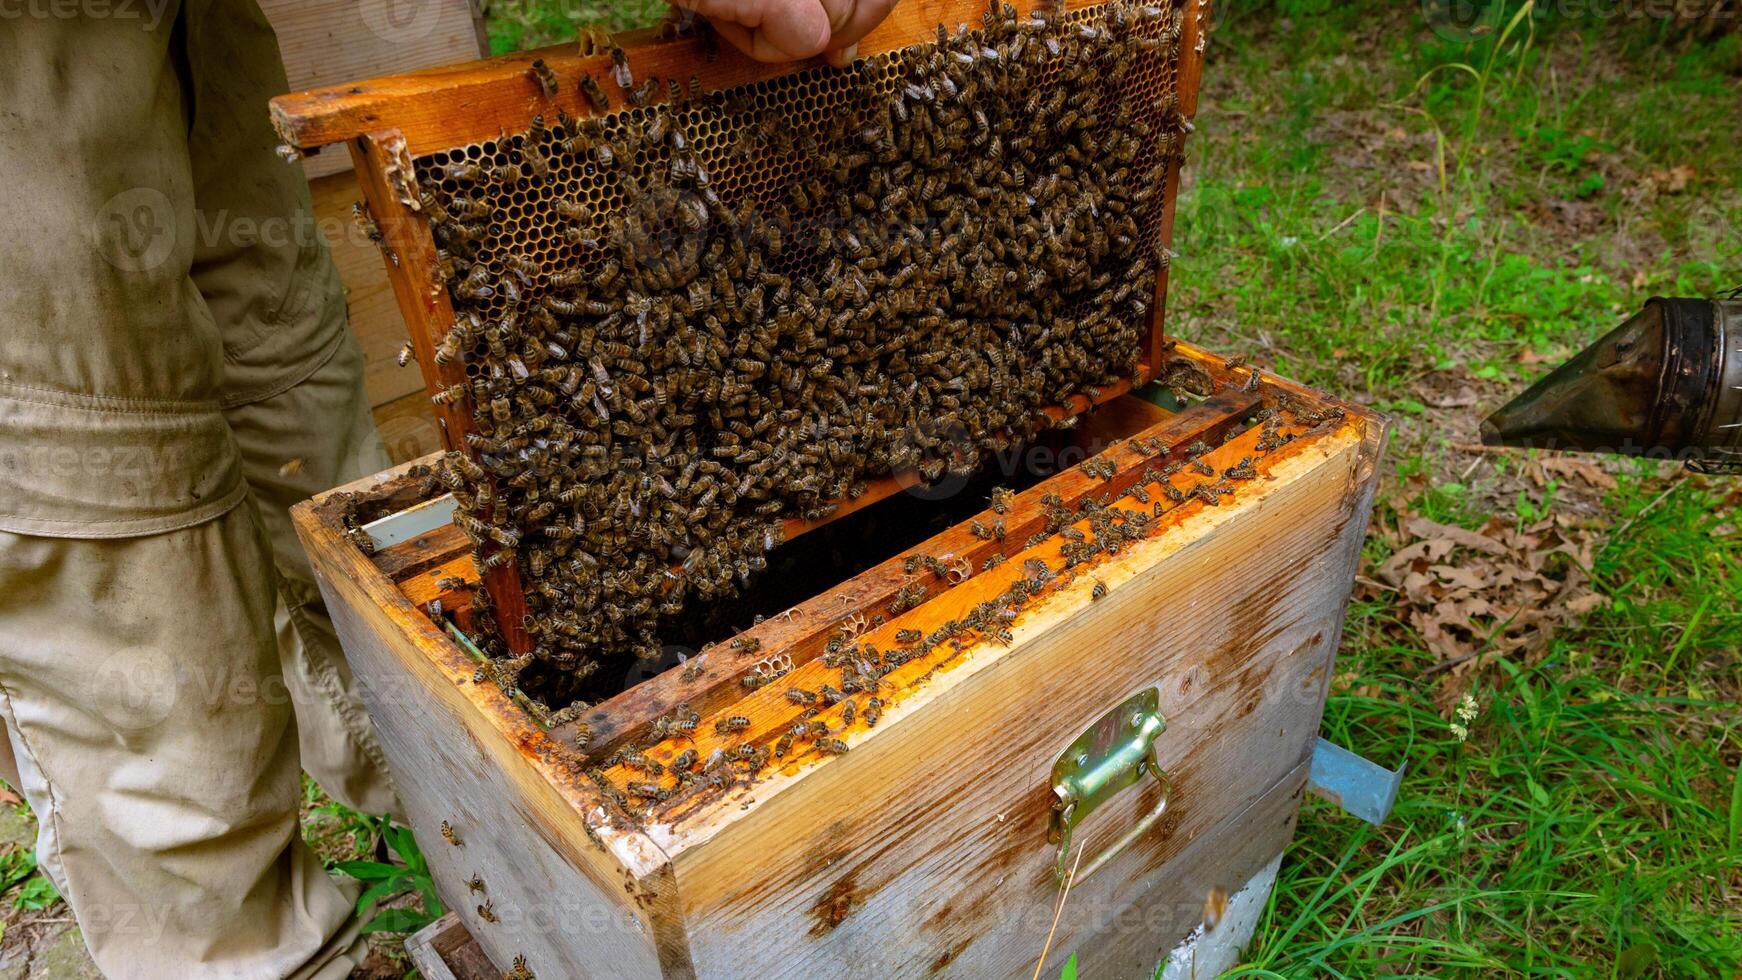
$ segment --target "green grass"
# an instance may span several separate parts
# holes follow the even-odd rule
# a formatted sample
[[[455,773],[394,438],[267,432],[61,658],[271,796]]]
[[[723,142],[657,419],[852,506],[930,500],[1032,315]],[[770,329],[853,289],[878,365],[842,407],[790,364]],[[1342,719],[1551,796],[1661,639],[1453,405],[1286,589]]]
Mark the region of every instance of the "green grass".
[[[1531,519],[1569,501],[1522,479],[1516,462],[1466,455],[1479,409],[1435,410],[1428,393],[1468,384],[1487,408],[1617,322],[1651,294],[1705,295],[1742,281],[1739,37],[1699,45],[1547,17],[1465,45],[1435,39],[1411,5],[1388,12],[1374,4],[1280,22],[1273,7],[1238,6],[1216,38],[1176,233],[1180,252],[1169,309],[1176,331],[1227,349],[1257,348],[1283,372],[1391,410],[1399,422],[1376,520],[1414,513],[1475,527],[1492,514]],[[1479,714],[1462,742],[1435,704],[1430,655],[1385,597],[1353,605],[1323,734],[1409,773],[1392,820],[1375,830],[1321,802],[1308,803],[1243,975],[1437,975],[1730,976],[1742,968],[1742,801],[1738,650],[1742,648],[1742,546],[1730,484],[1623,465],[1617,489],[1581,502],[1605,538],[1588,573],[1609,604],[1558,634],[1538,658],[1504,659],[1476,680]],[[1651,193],[1652,173],[1691,166],[1696,181],[1678,194]],[[1387,557],[1370,544],[1369,567]]]

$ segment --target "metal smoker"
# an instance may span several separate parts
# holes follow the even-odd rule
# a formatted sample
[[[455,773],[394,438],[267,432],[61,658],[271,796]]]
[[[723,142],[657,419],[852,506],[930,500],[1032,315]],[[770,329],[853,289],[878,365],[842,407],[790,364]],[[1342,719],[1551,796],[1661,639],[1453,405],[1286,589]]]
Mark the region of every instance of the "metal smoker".
[[[1684,461],[1691,470],[1742,474],[1742,288],[1715,299],[1652,297],[1641,311],[1505,405],[1483,422],[1482,441],[1489,445],[1610,453]]]

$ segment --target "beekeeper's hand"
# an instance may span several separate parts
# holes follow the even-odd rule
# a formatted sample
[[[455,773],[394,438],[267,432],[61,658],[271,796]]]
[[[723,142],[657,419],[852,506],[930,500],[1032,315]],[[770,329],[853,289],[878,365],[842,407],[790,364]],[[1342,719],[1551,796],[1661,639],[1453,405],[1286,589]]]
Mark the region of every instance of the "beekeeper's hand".
[[[796,61],[824,53],[830,63],[843,67],[857,56],[857,42],[879,24],[895,6],[896,0],[672,0],[675,6],[704,15],[721,35],[751,58],[766,62]]]

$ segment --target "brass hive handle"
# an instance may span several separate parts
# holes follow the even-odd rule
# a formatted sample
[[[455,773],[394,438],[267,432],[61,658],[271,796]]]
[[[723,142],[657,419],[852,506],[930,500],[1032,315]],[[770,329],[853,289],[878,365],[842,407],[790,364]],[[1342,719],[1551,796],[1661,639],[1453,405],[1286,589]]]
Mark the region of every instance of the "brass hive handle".
[[[1162,789],[1155,805],[1128,830],[1075,873],[1076,880],[1088,877],[1152,828],[1163,817],[1171,796],[1171,780],[1156,756],[1155,741],[1167,725],[1158,709],[1159,693],[1152,687],[1131,697],[1090,726],[1054,763],[1051,785],[1055,800],[1049,824],[1048,841],[1057,845],[1055,877],[1062,885],[1068,872],[1067,862],[1074,829],[1103,803],[1152,774]]]

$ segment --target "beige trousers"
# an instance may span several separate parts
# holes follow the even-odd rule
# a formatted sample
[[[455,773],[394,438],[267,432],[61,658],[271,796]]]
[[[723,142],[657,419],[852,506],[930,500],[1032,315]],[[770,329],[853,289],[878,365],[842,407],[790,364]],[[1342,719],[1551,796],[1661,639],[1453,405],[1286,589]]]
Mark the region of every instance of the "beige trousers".
[[[0,546],[0,708],[22,789],[39,820],[38,858],[71,905],[98,966],[112,978],[344,977],[360,953],[351,889],[332,881],[298,835],[299,766],[343,803],[376,814],[396,808],[393,790],[286,511],[298,499],[387,465],[361,387],[361,355],[346,329],[342,288],[313,223],[302,171],[275,158],[265,100],[287,87],[274,39],[253,0],[156,0],[134,3],[20,5],[0,22]]]

